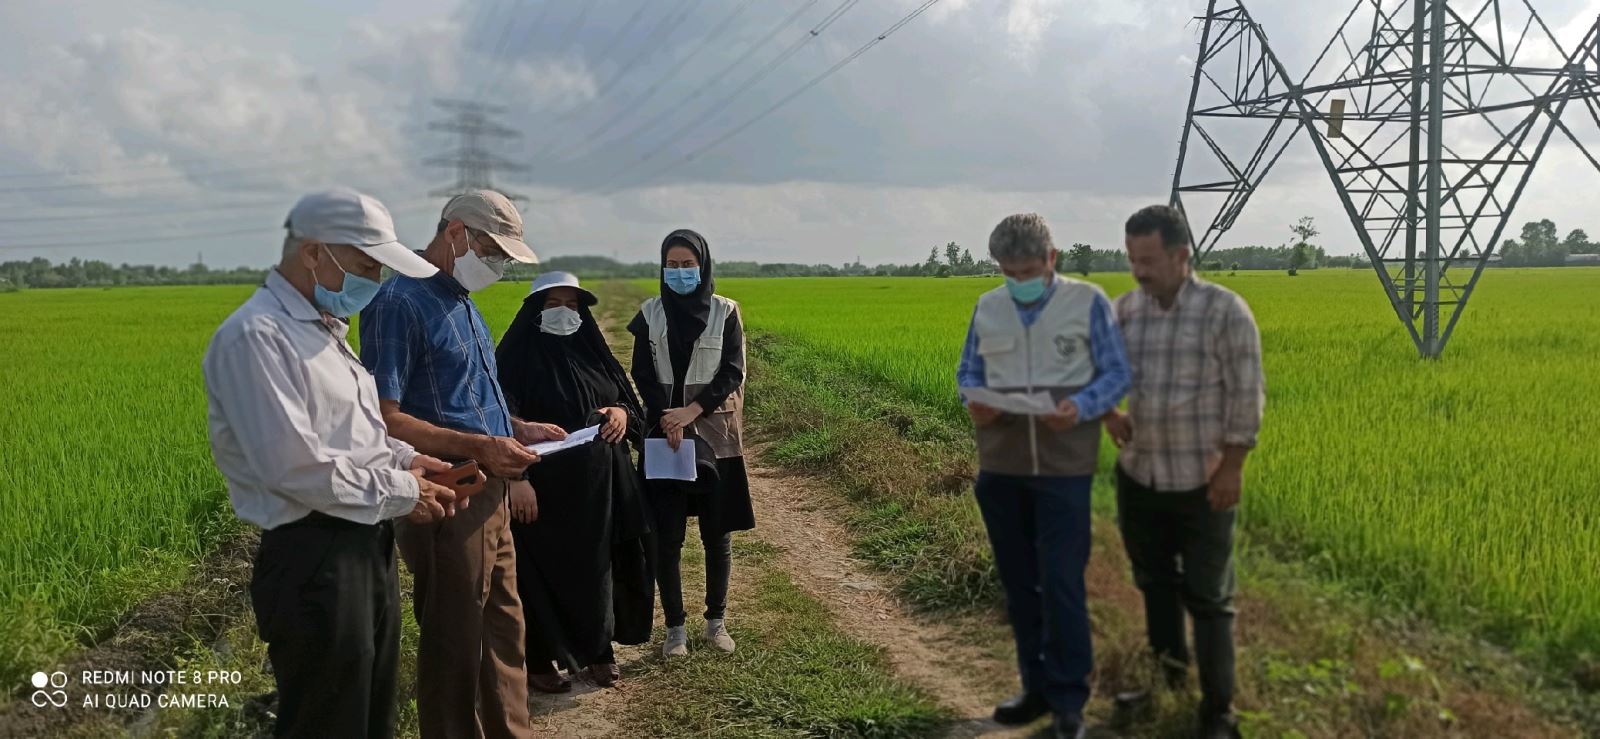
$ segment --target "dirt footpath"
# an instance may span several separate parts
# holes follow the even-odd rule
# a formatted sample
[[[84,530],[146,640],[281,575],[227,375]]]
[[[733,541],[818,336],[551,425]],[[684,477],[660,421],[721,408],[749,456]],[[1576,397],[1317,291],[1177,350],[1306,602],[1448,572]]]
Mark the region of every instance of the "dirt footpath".
[[[971,644],[969,624],[942,624],[914,615],[866,563],[851,557],[850,538],[832,495],[809,480],[759,463],[760,449],[753,449],[747,459],[758,527],[748,534],[778,549],[778,565],[802,589],[827,607],[843,632],[885,650],[898,677],[927,691],[959,718],[946,735],[953,737],[1027,737],[1031,731],[1002,728],[988,719],[995,702],[1015,690],[1015,669],[1010,660]],[[616,689],[601,689],[578,679],[571,694],[533,696],[534,729],[545,735],[567,737],[613,737],[618,725],[610,718],[626,712],[632,694],[649,688],[627,677],[658,645],[619,647],[618,656],[625,678]],[[741,569],[735,558],[733,594],[741,592]],[[737,633],[738,609],[730,609],[730,623]]]

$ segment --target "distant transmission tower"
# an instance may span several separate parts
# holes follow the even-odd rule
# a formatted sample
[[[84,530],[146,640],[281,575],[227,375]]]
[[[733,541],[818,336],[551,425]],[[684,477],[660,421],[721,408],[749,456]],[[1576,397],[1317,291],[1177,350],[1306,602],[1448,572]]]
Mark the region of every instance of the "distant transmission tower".
[[[526,201],[525,197],[500,190],[493,184],[493,174],[496,170],[508,172],[525,172],[527,167],[494,155],[484,146],[487,139],[507,140],[521,137],[520,132],[493,121],[489,116],[506,112],[505,107],[467,101],[439,99],[434,103],[451,114],[449,119],[428,124],[430,129],[459,134],[459,143],[453,152],[423,160],[424,165],[455,168],[456,180],[453,185],[430,192],[430,196],[447,197],[478,189],[488,189],[500,192],[513,201]]]
[[[1600,163],[1559,118],[1568,107],[1581,108],[1600,126],[1600,21],[1569,54],[1526,0],[1474,0],[1470,3],[1439,0],[1359,0],[1303,78],[1292,78],[1241,0],[1210,0],[1203,22],[1193,84],[1173,182],[1172,203],[1185,212],[1195,233],[1196,260],[1218,243],[1294,136],[1305,129],[1397,314],[1423,357],[1436,358],[1443,350],[1549,139],[1559,129],[1598,170]]]

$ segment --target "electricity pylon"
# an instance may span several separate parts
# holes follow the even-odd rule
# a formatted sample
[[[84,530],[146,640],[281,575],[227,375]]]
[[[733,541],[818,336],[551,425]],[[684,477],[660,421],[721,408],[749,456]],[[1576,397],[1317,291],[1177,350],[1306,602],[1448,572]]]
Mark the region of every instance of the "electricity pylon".
[[[459,134],[458,147],[451,153],[425,159],[423,163],[430,166],[450,167],[456,170],[456,180],[453,185],[430,192],[430,196],[447,197],[478,189],[488,189],[500,192],[513,201],[525,201],[526,197],[502,191],[493,184],[494,171],[525,172],[528,167],[494,155],[484,146],[487,139],[507,140],[521,137],[520,132],[493,121],[490,115],[505,113],[504,107],[475,102],[440,99],[434,103],[452,114],[448,120],[429,123],[429,129]]]
[[[1583,110],[1600,126],[1600,21],[1590,28],[1580,45],[1568,53],[1527,1],[1359,0],[1305,75],[1292,77],[1241,0],[1208,1],[1170,199],[1191,223],[1197,261],[1232,227],[1251,196],[1297,134],[1306,130],[1391,304],[1423,357],[1435,358],[1443,351],[1543,151],[1558,130],[1599,170],[1599,161],[1560,118],[1570,108]]]

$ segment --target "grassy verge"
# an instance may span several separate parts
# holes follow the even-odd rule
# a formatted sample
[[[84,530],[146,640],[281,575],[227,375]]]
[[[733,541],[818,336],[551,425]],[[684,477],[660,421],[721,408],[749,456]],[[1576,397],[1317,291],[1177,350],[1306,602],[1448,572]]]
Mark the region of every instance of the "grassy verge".
[[[731,595],[730,622],[740,647],[732,656],[712,652],[691,628],[691,658],[666,663],[657,653],[628,667],[629,700],[619,705],[624,715],[609,717],[625,736],[848,737],[924,737],[949,718],[932,698],[896,680],[882,652],[839,631],[824,607],[796,587],[775,564],[776,549],[748,535],[738,535],[734,550],[736,577]],[[219,738],[270,734],[273,682],[267,671],[266,646],[257,639],[249,617],[237,619],[213,649],[201,649],[180,663],[185,670],[235,670],[244,678],[228,690],[229,709],[175,709],[156,712],[141,723],[150,734]],[[398,737],[418,737],[414,696],[417,632],[409,611],[409,576],[403,573],[402,596],[407,613],[402,634]],[[697,545],[683,550],[687,603],[697,603],[704,562]],[[691,530],[688,541],[699,541]]]
[[[729,623],[740,646],[732,656],[712,652],[695,631],[698,619],[691,617],[691,657],[667,662],[654,654],[637,667],[630,679],[644,682],[622,723],[626,736],[860,737],[912,737],[929,735],[950,718],[932,697],[897,680],[884,653],[840,631],[827,609],[800,589],[777,565],[777,549],[749,534],[737,534],[734,549],[735,577],[730,596]],[[684,552],[685,584],[703,582],[703,560],[692,531]],[[686,602],[694,604],[696,587],[686,587]]]
[[[237,524],[218,527],[219,541],[203,558],[182,569],[181,587],[165,590],[143,599],[119,617],[117,625],[93,644],[44,669],[64,673],[64,706],[36,708],[28,693],[18,693],[10,704],[0,705],[0,736],[113,736],[125,734],[126,728],[156,725],[167,704],[183,702],[183,696],[221,695],[235,707],[248,698],[248,686],[232,684],[223,678],[186,679],[181,683],[162,683],[145,678],[142,673],[175,670],[187,676],[201,665],[222,636],[248,612],[247,590],[251,559],[257,538],[255,532]],[[104,677],[87,685],[81,676],[91,671],[101,675],[120,674],[131,676],[122,682],[108,683]]]
[[[1319,575],[1314,564],[1282,562],[1247,541],[1240,546],[1240,704],[1248,732],[1255,735],[1562,736],[1600,724],[1596,701],[1560,677],[1532,669],[1459,630],[1438,630],[1415,616],[1404,604],[1355,593]],[[837,358],[779,335],[758,331],[751,334],[750,411],[754,426],[773,438],[772,461],[823,476],[853,504],[857,554],[895,577],[901,596],[925,610],[991,619],[1001,601],[982,524],[969,491],[973,471],[971,433],[933,410],[898,395]],[[1143,657],[1142,603],[1126,577],[1127,566],[1114,525],[1108,475],[1096,482],[1096,544],[1089,576],[1099,664],[1096,691],[1101,697],[1143,683],[1148,669]],[[1191,695],[1168,698],[1130,729],[1141,735],[1181,735],[1194,709]],[[1108,718],[1110,709],[1100,696],[1090,712]],[[978,629],[989,640],[1007,639],[1002,630]],[[1111,450],[1103,452],[1102,473],[1110,470]]]

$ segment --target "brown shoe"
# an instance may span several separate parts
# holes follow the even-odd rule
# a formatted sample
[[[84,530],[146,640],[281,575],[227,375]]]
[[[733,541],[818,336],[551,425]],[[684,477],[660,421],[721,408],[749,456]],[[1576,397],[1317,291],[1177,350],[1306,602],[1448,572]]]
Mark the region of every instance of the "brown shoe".
[[[571,692],[572,683],[557,672],[551,673],[532,673],[528,675],[528,688],[544,693],[555,694]]]
[[[592,664],[586,668],[589,679],[595,684],[601,687],[612,687],[620,678],[620,667],[614,663]]]

